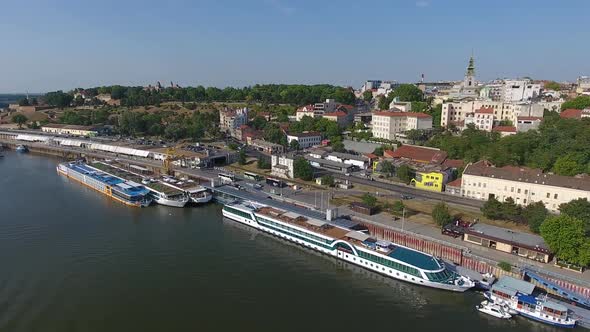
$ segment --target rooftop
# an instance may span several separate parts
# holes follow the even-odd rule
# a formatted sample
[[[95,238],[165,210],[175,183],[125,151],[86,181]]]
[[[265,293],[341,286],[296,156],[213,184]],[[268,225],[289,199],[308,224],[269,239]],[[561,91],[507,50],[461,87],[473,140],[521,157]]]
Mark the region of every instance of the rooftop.
[[[542,238],[537,235],[513,231],[508,229],[485,224],[478,223],[465,230],[466,233],[486,238],[487,239],[492,239],[517,246],[544,253],[549,253],[549,249]]]
[[[463,179],[459,178],[446,184],[446,187],[455,187],[460,188],[461,186],[462,180]]]
[[[468,165],[465,169],[464,174],[478,176],[503,179],[513,181],[559,187],[568,188],[578,190],[590,191],[590,177],[586,176],[579,176],[571,177],[552,174],[548,173],[544,173],[539,169],[533,169],[525,167],[512,166],[496,167],[490,163],[484,160]]]
[[[494,109],[492,108],[485,108],[483,107],[475,111],[475,113],[484,114],[492,114],[494,113]]]
[[[408,263],[425,270],[437,270],[442,267],[435,258],[429,255],[407,248],[395,246],[395,248],[387,255],[390,257]]]
[[[323,114],[323,117],[344,117],[348,115],[348,114],[342,111],[334,111],[336,112],[332,112]]]
[[[502,276],[496,283],[493,287],[498,287],[515,291],[522,294],[527,295],[532,294],[535,287],[534,285],[528,282],[516,279],[512,277],[508,276]]]
[[[301,137],[312,137],[321,136],[321,133],[319,132],[314,132],[304,131],[306,132],[296,133],[288,133],[288,136]]]
[[[560,114],[560,117],[563,118],[580,119],[582,114],[582,110],[574,109],[565,109],[567,110],[563,110]]]
[[[431,116],[427,114],[418,112],[401,112],[381,111],[377,111],[379,112],[374,112],[373,115],[381,116],[394,117],[406,117],[425,118],[431,118]]]
[[[403,145],[397,149],[389,154],[392,158],[404,158],[423,163],[437,164],[441,164],[447,157],[447,152],[434,148],[423,147],[410,145]]]
[[[516,127],[510,126],[497,126],[493,128],[492,127],[492,131],[499,132],[516,132]]]

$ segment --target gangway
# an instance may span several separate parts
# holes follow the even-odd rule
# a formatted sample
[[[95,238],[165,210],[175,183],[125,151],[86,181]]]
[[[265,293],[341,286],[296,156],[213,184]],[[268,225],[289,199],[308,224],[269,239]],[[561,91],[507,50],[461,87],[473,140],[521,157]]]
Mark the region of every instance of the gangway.
[[[590,298],[583,296],[572,291],[564,288],[558,285],[552,281],[547,278],[543,277],[534,271],[525,268],[523,271],[525,276],[527,276],[541,285],[563,297],[576,303],[586,307],[590,309]]]

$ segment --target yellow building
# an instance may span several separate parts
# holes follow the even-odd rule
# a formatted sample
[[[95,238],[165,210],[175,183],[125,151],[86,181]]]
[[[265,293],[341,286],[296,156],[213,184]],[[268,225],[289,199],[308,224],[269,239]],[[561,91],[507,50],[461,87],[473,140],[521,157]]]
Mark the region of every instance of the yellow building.
[[[411,184],[412,184],[417,188],[424,190],[434,191],[439,192],[443,192],[444,184],[446,180],[446,174],[438,172],[419,172],[417,171],[414,179],[411,180]]]

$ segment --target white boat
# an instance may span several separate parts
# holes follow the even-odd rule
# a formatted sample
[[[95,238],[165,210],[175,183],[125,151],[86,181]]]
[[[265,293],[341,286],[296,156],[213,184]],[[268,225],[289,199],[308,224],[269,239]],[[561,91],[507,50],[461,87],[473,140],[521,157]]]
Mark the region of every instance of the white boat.
[[[493,302],[484,301],[480,303],[482,304],[476,305],[476,309],[481,312],[492,316],[498,318],[505,319],[509,319],[513,316],[512,315],[505,311],[503,307],[497,304],[491,303]]]
[[[573,328],[576,324],[576,320],[570,317],[568,308],[563,305],[553,301],[548,300],[547,296],[541,297],[537,297],[526,295],[518,295],[516,300],[511,307],[521,315],[528,318],[547,324],[560,327]]]
[[[212,197],[213,197],[211,193],[208,192],[206,188],[200,186],[192,189],[189,189],[188,192],[190,199],[193,203],[200,204],[206,203],[210,201],[211,201]]]
[[[377,240],[365,233],[334,222],[310,218],[296,213],[267,206],[242,203],[225,204],[221,214],[225,217],[276,236],[282,239],[296,243],[306,248],[317,251],[386,276],[395,279],[423,286],[458,292],[463,292],[473,287],[476,283],[469,278],[448,269],[443,261],[433,256],[401,245],[380,242],[377,250]]]
[[[549,299],[545,296],[536,297],[532,295],[535,287],[533,284],[510,277],[504,276],[497,283],[493,285],[490,292],[484,295],[496,304],[505,305],[518,314],[525,317],[547,324],[555,326],[573,328],[576,324],[576,320],[570,317],[568,308],[563,305]]]
[[[16,151],[21,153],[25,153],[29,151],[28,150],[27,146],[23,145],[19,145],[16,147]]]

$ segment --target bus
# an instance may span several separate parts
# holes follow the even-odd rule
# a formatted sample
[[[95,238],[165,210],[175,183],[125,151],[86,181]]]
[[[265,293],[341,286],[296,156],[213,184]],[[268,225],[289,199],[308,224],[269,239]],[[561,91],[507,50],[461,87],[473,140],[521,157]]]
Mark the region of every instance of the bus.
[[[285,182],[281,180],[273,178],[268,177],[267,176],[266,181],[267,184],[272,186],[281,188],[285,186]]]
[[[233,183],[235,180],[235,175],[231,174],[223,173],[219,173],[218,176],[221,180],[222,182],[227,183]]]
[[[255,181],[260,181],[264,179],[264,177],[255,173],[248,172],[244,172],[244,177],[247,179]]]

